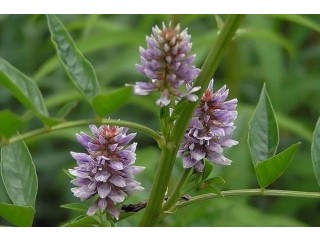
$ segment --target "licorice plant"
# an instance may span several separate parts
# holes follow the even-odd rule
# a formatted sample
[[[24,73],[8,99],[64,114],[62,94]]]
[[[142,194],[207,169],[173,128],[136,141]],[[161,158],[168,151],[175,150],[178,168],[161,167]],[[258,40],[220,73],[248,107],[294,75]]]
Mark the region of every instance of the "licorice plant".
[[[150,27],[150,33],[146,38],[146,43],[140,42],[141,47],[134,46],[140,56],[135,67],[140,80],[136,82],[126,78],[121,88],[108,92],[102,91],[93,66],[83,55],[58,17],[54,15],[47,15],[47,21],[51,39],[57,55],[72,85],[78,92],[78,98],[84,100],[96,117],[87,119],[67,120],[60,116],[49,115],[43,96],[35,82],[3,59],[0,59],[0,83],[32,113],[45,127],[26,132],[17,132],[21,120],[9,111],[1,111],[2,125],[1,129],[0,216],[11,224],[19,226],[31,226],[35,215],[35,206],[38,183],[35,167],[27,146],[24,141],[40,135],[68,129],[72,132],[72,141],[79,143],[70,148],[68,155],[69,169],[64,171],[71,179],[64,184],[70,184],[70,190],[74,196],[74,202],[62,205],[62,207],[82,213],[66,222],[62,226],[115,226],[123,220],[139,213],[141,217],[139,226],[158,226],[168,216],[191,204],[207,200],[232,196],[281,196],[320,199],[320,192],[307,192],[267,189],[267,187],[283,174],[291,162],[300,143],[294,144],[277,154],[279,139],[278,127],[271,101],[264,85],[255,111],[249,123],[248,144],[260,189],[241,189],[221,191],[219,185],[226,181],[218,174],[228,168],[233,168],[233,162],[239,160],[226,158],[225,149],[231,148],[239,143],[233,136],[238,115],[238,99],[230,97],[229,86],[214,75],[225,51],[244,31],[238,30],[244,15],[229,15],[224,22],[217,16],[220,28],[213,45],[201,66],[196,66],[196,54],[192,47],[192,32],[176,21],[162,22]],[[120,120],[111,113],[128,102],[129,95],[140,101],[150,101],[159,114],[159,129],[152,129],[143,124],[128,121],[123,114]],[[154,170],[140,164],[136,152],[139,147],[139,134],[144,134],[154,139],[161,153]],[[319,120],[314,133],[312,148],[312,156],[316,175],[320,180],[320,126]],[[149,172],[154,176],[149,188],[145,182],[138,177],[141,172]],[[131,198],[142,192],[146,192],[147,199]],[[65,107],[66,113],[75,107],[71,104]],[[175,182],[174,172],[178,172],[181,178]],[[207,203],[214,205],[214,200]],[[240,176],[247,174],[241,171]],[[89,127],[91,133],[86,133]]]

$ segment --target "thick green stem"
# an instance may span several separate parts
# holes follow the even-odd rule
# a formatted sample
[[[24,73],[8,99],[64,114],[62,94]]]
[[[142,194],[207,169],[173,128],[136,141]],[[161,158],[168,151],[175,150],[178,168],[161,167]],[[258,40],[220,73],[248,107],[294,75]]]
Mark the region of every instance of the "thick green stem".
[[[178,149],[183,136],[191,118],[200,98],[207,87],[221,59],[223,53],[229,44],[240,23],[242,16],[240,15],[230,15],[228,18],[213,48],[209,53],[203,65],[199,76],[194,85],[195,86],[201,86],[201,90],[197,93],[199,97],[198,102],[188,102],[185,109],[177,120],[169,138],[166,138],[168,144],[163,150],[161,158],[157,169],[148,204],[144,215],[140,224],[142,226],[154,226],[158,220],[165,194],[171,174]]]
[[[264,189],[264,192],[260,189],[242,189],[240,190],[221,191],[222,195],[211,193],[201,195],[190,198],[190,200],[183,202],[178,203],[176,206],[178,209],[195,203],[204,201],[223,197],[240,196],[272,196],[289,197],[310,198],[320,199],[320,192],[304,192],[298,191],[278,190],[274,190]]]
[[[136,123],[125,121],[110,119],[102,119],[98,121],[95,119],[84,119],[86,120],[71,121],[55,125],[49,128],[45,128],[37,129],[27,133],[12,137],[12,138],[5,142],[1,143],[1,145],[0,146],[13,143],[19,141],[38,136],[47,133],[64,129],[71,128],[84,125],[95,124],[105,124],[121,126],[130,128],[131,129],[144,133],[155,139],[160,147],[164,145],[165,145],[165,141],[163,137],[159,134],[153,130],[145,126]]]
[[[174,162],[172,159],[174,159],[174,147],[175,149],[174,143],[168,142],[166,146],[163,148],[161,158],[157,169],[152,188],[150,196],[145,213],[141,221],[140,226],[153,226],[158,221],[158,217],[161,211],[161,208],[170,177]]]
[[[160,123],[162,131],[162,135],[166,138],[167,138],[170,132],[168,120],[169,114],[169,106],[163,106],[165,107],[161,107],[160,112]]]

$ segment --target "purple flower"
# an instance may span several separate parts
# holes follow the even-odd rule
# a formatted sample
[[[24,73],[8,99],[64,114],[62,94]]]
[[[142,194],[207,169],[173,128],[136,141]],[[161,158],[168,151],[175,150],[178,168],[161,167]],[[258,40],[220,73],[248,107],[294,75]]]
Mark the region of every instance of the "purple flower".
[[[120,212],[115,208],[115,204],[123,202],[127,196],[135,192],[143,190],[139,182],[134,180],[134,174],[143,170],[143,167],[133,166],[136,158],[135,151],[137,143],[130,143],[137,133],[125,134],[129,129],[116,126],[103,125],[98,128],[94,125],[89,125],[94,136],[92,137],[82,132],[76,135],[77,140],[82,146],[86,148],[87,153],[81,153],[71,152],[72,157],[77,161],[77,166],[73,169],[69,169],[69,172],[76,177],[72,182],[76,187],[71,189],[75,196],[80,198],[82,201],[97,195],[97,198],[87,211],[87,215],[94,215],[98,209],[102,212],[106,211],[118,220]]]
[[[235,111],[237,104],[237,99],[233,99],[228,101],[225,101],[228,95],[229,90],[224,86],[214,93],[213,90],[213,80],[211,80],[208,88],[204,94],[198,106],[195,111],[194,115],[190,122],[189,126],[179,149],[178,156],[182,156],[183,164],[184,168],[189,168],[194,167],[197,171],[202,172],[204,167],[203,163],[203,159],[206,158],[213,163],[220,165],[230,165],[232,161],[223,156],[223,148],[228,148],[239,143],[231,139],[231,136],[235,128],[234,121],[237,117],[237,111]]]
[[[134,86],[134,92],[138,95],[147,95],[155,91],[161,91],[161,97],[156,102],[160,107],[169,105],[171,101],[171,96],[178,97],[185,97],[191,101],[197,101],[197,96],[193,93],[201,88],[199,87],[190,87],[184,92],[180,91],[181,86],[191,86],[193,81],[200,74],[200,69],[196,68],[193,64],[196,55],[189,55],[192,45],[190,42],[191,37],[187,32],[187,28],[180,33],[180,26],[178,25],[174,28],[171,27],[171,23],[167,28],[164,23],[162,29],[157,26],[152,28],[152,34],[150,37],[146,37],[147,45],[147,49],[140,47],[141,63],[136,65],[137,69],[151,80],[150,82],[137,82]]]

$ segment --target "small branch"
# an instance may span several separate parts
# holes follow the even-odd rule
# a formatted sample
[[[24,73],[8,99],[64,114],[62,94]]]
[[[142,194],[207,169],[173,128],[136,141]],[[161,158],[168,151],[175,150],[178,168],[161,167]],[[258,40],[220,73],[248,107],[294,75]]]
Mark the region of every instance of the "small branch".
[[[299,191],[277,190],[271,190],[265,189],[262,193],[261,189],[244,189],[242,190],[238,190],[222,191],[222,196],[217,194],[211,193],[201,195],[193,197],[190,198],[189,201],[179,202],[176,206],[178,209],[189,205],[194,203],[201,202],[207,200],[219,198],[223,197],[242,196],[274,196],[289,197],[310,198],[320,199],[320,192],[303,192]]]
[[[193,171],[193,168],[188,168],[190,169],[185,169],[183,174],[182,174],[181,178],[176,187],[173,191],[171,195],[169,197],[167,201],[164,205],[162,209],[163,213],[164,212],[171,208],[179,199],[182,192],[183,187],[185,186],[191,175]]]
[[[1,146],[24,140],[41,135],[43,134],[60,130],[80,126],[92,124],[102,124],[100,123],[111,125],[115,125],[123,127],[127,127],[134,130],[141,132],[151,137],[155,140],[156,140],[159,146],[161,146],[165,145],[165,141],[162,136],[153,130],[145,126],[136,123],[125,121],[110,119],[103,119],[100,121],[95,120],[97,119],[84,119],[86,120],[71,121],[59,124],[56,125],[49,128],[48,127],[34,130],[24,134],[18,135],[13,137],[7,141],[1,143],[0,146]]]

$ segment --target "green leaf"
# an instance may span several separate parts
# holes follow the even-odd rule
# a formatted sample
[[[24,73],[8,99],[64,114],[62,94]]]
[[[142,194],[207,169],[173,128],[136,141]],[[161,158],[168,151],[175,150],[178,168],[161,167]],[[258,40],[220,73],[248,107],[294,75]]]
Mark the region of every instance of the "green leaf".
[[[222,197],[224,197],[222,193],[218,187],[219,186],[225,184],[225,180],[220,176],[219,176],[217,177],[216,177],[208,179],[207,180],[202,182],[200,186],[202,190],[205,190],[207,192],[211,192],[216,194]]]
[[[95,97],[92,101],[92,105],[94,109],[95,112],[100,116],[104,116],[109,114],[120,108],[122,106],[129,100],[132,95],[132,89],[128,87],[122,87],[122,88],[106,93],[100,94]]]
[[[11,203],[11,201],[8,195],[3,182],[2,177],[1,170],[0,173],[0,202],[3,203]],[[1,165],[1,158],[0,160],[0,167]]]
[[[226,183],[224,179],[220,176],[216,177],[215,177],[205,180],[207,181],[202,182],[205,184],[212,185],[222,185]]]
[[[264,84],[260,97],[260,98],[253,116],[249,124],[249,132],[248,139],[249,147],[253,163],[255,165],[263,161],[268,158],[272,157],[276,152],[279,141],[279,137],[278,126],[275,117],[272,105]]]
[[[62,226],[66,227],[96,227],[100,226],[100,224],[97,218],[97,216],[85,216],[81,218],[67,223]]]
[[[316,125],[313,135],[313,139],[311,147],[311,155],[314,169],[315,173],[319,185],[320,187],[320,118],[319,118]]]
[[[20,118],[20,117],[8,110],[1,110],[0,113],[0,135],[2,135],[8,138],[17,132],[17,130],[21,127],[23,122]]]
[[[89,206],[85,204],[81,203],[68,203],[70,204],[65,204],[60,206],[60,207],[68,209],[79,212],[85,214],[87,211]]]
[[[11,204],[0,203],[0,217],[4,218],[7,221],[17,226],[23,227],[27,227],[32,226],[33,220],[35,214],[35,210],[33,207],[29,206],[19,206]]]
[[[28,108],[34,111],[37,116],[44,121],[49,117],[43,98],[39,89],[33,80],[28,77],[0,57],[0,81],[11,93],[14,96],[24,105]]]
[[[300,144],[301,143],[297,143],[292,145],[288,148],[282,152],[262,162],[258,163],[255,167],[256,175],[257,173],[258,182],[261,188],[265,188],[281,176],[285,171],[288,167],[292,161],[295,154]]]
[[[8,195],[4,185],[2,176],[1,171],[1,156],[0,159],[0,203],[11,203],[11,201]],[[0,126],[1,128],[1,124]]]
[[[35,202],[37,193],[38,185],[37,177],[35,167],[28,149],[24,142],[17,142],[6,146],[2,147],[1,152],[1,164],[0,168],[4,185],[11,200],[15,205],[24,206],[35,206]]]
[[[83,94],[90,103],[92,98],[98,94],[99,90],[99,86],[97,78],[94,70],[92,66],[79,50],[73,41],[71,37],[66,29],[59,19],[54,15],[47,15],[48,24],[51,35],[52,41],[56,49],[57,53],[64,68],[71,81],[81,94]]]
[[[205,192],[208,193],[214,193],[224,198],[224,196],[220,189],[216,186],[214,185],[208,185],[210,186],[206,187]]]

